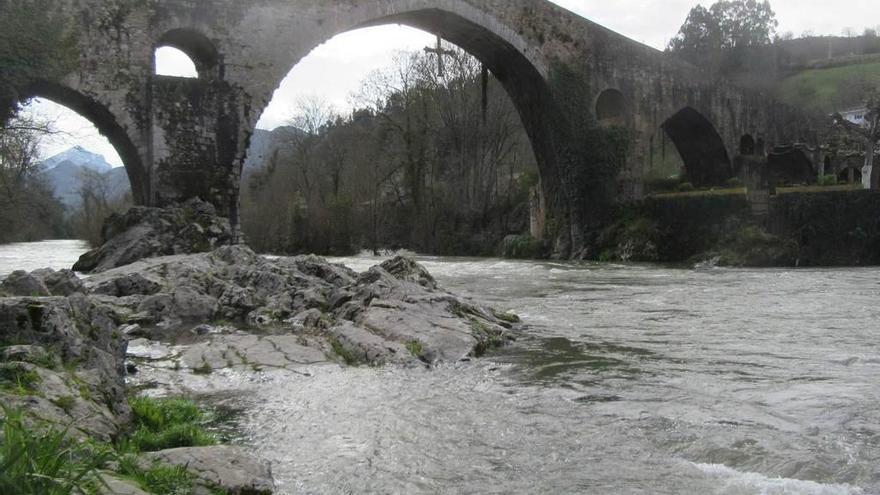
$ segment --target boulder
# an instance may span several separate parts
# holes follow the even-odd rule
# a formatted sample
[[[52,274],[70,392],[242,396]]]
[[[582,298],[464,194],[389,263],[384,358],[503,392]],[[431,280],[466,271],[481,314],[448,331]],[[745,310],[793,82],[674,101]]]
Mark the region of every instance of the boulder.
[[[10,296],[33,297],[43,297],[51,295],[48,288],[41,278],[25,271],[15,271],[9,275],[0,285],[0,292],[4,293]]]
[[[103,226],[102,236],[105,241],[102,246],[83,255],[75,265],[74,270],[87,273],[100,272],[130,264],[143,259],[170,255],[207,252],[232,242],[233,236],[228,220],[218,217],[213,206],[196,198],[181,205],[167,208],[134,207],[124,214],[111,216]]]
[[[147,462],[158,462],[175,466],[183,466],[196,477],[200,484],[210,489],[219,489],[231,495],[271,495],[275,489],[270,466],[266,461],[258,459],[238,448],[230,446],[212,446],[171,449],[142,455]]]

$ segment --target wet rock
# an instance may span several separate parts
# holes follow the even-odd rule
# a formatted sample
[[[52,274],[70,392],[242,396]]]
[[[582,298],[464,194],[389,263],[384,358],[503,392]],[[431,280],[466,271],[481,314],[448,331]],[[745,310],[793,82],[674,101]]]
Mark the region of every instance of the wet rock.
[[[82,292],[84,286],[81,280],[72,270],[63,270],[57,271],[49,269],[42,269],[31,273],[42,280],[53,296],[69,296],[75,293]]]
[[[456,361],[480,354],[493,347],[505,344],[512,334],[510,324],[497,318],[493,313],[438,289],[436,282],[426,269],[411,259],[398,257],[359,275],[347,269],[312,256],[269,260],[258,256],[244,246],[229,246],[211,253],[155,258],[95,275],[86,281],[86,290],[105,292],[104,287],[115,287],[133,280],[148,280],[160,288],[158,293],[117,299],[119,305],[128,306],[128,323],[138,314],[140,326],[152,324],[171,331],[187,322],[209,324],[219,318],[240,328],[259,328],[264,332],[277,333],[310,334],[309,345],[317,344],[325,352],[335,346],[353,362],[374,364],[383,363]],[[187,364],[194,369],[215,369],[228,361],[237,365],[237,360],[210,352],[206,359]],[[411,348],[419,351],[401,352]]]
[[[270,466],[266,461],[258,459],[238,448],[229,446],[211,446],[173,449],[144,454],[143,458],[149,462],[159,462],[175,466],[183,466],[196,477],[199,483],[205,487],[221,489],[232,495],[271,495],[275,489]]]
[[[10,296],[37,297],[44,297],[52,295],[45,284],[42,279],[30,273],[23,271],[15,271],[9,275],[0,285],[0,292],[4,293]]]
[[[393,277],[399,280],[411,282],[418,284],[428,289],[433,290],[437,289],[437,285],[435,280],[431,274],[421,265],[410,258],[399,256],[381,264],[380,267]]]
[[[75,265],[74,270],[87,273],[104,271],[136,262],[143,259],[178,254],[208,252],[231,242],[233,237],[227,220],[218,217],[213,206],[199,200],[190,200],[182,205],[165,209],[158,208],[136,207],[124,214],[112,216],[103,227],[102,237],[106,241],[102,246],[83,255]]]

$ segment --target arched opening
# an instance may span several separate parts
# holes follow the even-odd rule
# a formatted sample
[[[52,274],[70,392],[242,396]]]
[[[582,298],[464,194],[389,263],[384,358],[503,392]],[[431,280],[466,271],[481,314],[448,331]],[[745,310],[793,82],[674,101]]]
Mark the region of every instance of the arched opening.
[[[98,131],[102,136],[106,137],[118,154],[126,171],[131,187],[133,199],[136,204],[147,204],[149,200],[149,177],[138,150],[122,127],[117,121],[115,116],[102,104],[89,97],[69,88],[57,84],[45,82],[39,82],[30,86],[23,96],[25,101],[34,98],[43,98],[68,108],[88,120]]]
[[[817,174],[810,159],[802,150],[789,146],[781,146],[773,149],[768,156],[768,171],[772,185],[797,185],[814,184],[817,180]]]
[[[838,175],[838,182],[845,184],[862,184],[862,171],[860,167],[848,167],[840,171]]]
[[[756,154],[756,144],[754,139],[750,134],[746,134],[741,137],[740,142],[740,155],[745,156],[751,156]]]
[[[625,99],[622,93],[615,89],[607,89],[600,94],[597,100],[596,107],[596,113],[597,119],[601,124],[610,125],[620,125],[624,124],[626,111]]]
[[[309,241],[316,222],[348,229],[363,224],[366,230],[351,240],[337,231],[324,233],[331,242],[312,242],[306,246],[280,247],[285,252],[309,251],[341,252],[346,244],[373,249],[404,247],[421,251],[448,254],[490,254],[505,235],[530,231],[529,190],[540,189],[539,178],[555,168],[552,145],[542,121],[547,91],[542,77],[517,50],[466,20],[437,9],[389,17],[336,36],[297,64],[292,74],[304,81],[311,78],[297,69],[333,51],[336,40],[369,33],[376,36],[390,24],[404,24],[420,30],[409,50],[393,58],[390,50],[380,65],[388,69],[366,85],[382,91],[366,96],[364,92],[347,107],[344,98],[336,98],[336,113],[315,99],[305,101],[298,123],[253,134],[244,175],[241,224],[246,235],[261,250],[275,250],[278,241],[254,242],[254,236],[272,236],[284,226],[255,227],[253,222],[271,220],[256,212],[259,202],[284,202],[286,211],[299,211],[283,221],[312,232],[305,236],[288,235],[292,241]],[[314,187],[320,176],[309,177],[306,170],[284,180],[257,172],[260,156],[266,170],[295,166],[297,161],[324,167],[326,183]],[[260,126],[283,121],[275,100],[292,91],[286,81],[264,113]],[[284,196],[271,187],[281,183],[298,193]],[[318,199],[302,186],[308,181],[313,191],[325,188],[327,193]],[[320,85],[299,94],[322,94]],[[293,146],[271,146],[279,137]],[[442,34],[443,43],[438,47],[434,32]],[[313,205],[323,202],[323,213]]]
[[[687,180],[697,187],[708,187],[722,185],[733,176],[731,161],[722,139],[712,123],[696,110],[690,107],[686,107],[667,120],[662,127],[665,132],[675,145],[684,163]]]
[[[174,29],[166,33],[157,42],[154,56],[155,74],[176,77],[192,77],[207,78],[222,77],[220,59],[219,54],[214,43],[205,36],[197,31],[190,29]]]
[[[194,61],[187,55],[183,52],[173,47],[159,47],[155,53],[155,75],[168,77],[191,78],[198,78],[199,74]]]
[[[65,238],[79,238],[95,244],[101,241],[101,231],[104,220],[111,214],[129,209],[133,202],[131,183],[122,157],[126,152],[135,154],[135,168],[140,162],[127,137],[120,136],[121,129],[114,129],[115,122],[106,110],[97,103],[70,89],[48,84],[40,84],[31,87],[11,128],[33,145],[28,151],[34,168],[37,188],[29,192],[25,202],[34,203],[24,215],[27,219],[38,211],[51,211],[54,204],[61,209],[52,236],[58,236],[59,226]],[[18,226],[22,232],[46,232],[47,218],[30,218],[27,226]],[[8,197],[13,206],[22,202]],[[3,207],[5,217],[9,206]],[[23,122],[26,126],[14,127]]]

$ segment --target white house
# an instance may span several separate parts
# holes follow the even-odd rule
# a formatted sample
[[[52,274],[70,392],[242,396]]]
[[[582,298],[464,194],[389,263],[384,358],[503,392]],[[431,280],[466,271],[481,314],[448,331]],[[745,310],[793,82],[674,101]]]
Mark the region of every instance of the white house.
[[[868,112],[867,108],[862,107],[862,108],[853,109],[845,111],[840,112],[844,119],[854,124],[864,127],[868,127],[868,122],[866,117]]]

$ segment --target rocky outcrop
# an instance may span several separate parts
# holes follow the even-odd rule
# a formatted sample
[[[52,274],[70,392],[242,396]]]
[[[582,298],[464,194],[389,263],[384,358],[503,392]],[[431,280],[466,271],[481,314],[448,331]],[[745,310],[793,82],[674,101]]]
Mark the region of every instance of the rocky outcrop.
[[[73,430],[104,441],[115,438],[127,424],[129,411],[124,392],[126,342],[117,331],[118,325],[106,307],[83,295],[77,294],[71,297],[21,298],[0,298],[0,348],[0,396],[4,405],[28,410],[35,417],[63,425],[71,424]]]
[[[468,359],[513,339],[517,317],[500,314],[439,289],[430,272],[410,258],[396,257],[361,274],[314,256],[268,259],[241,245],[230,245],[229,229],[205,203],[194,202],[167,210],[136,208],[109,221],[104,235],[111,238],[104,246],[83,256],[75,269],[96,273],[82,280],[70,271],[15,272],[0,285],[0,299],[0,399],[5,406],[26,411],[31,417],[59,425],[73,425],[74,433],[109,442],[126,432],[131,417],[125,394],[126,377],[143,365],[165,370],[167,377],[205,375],[227,368],[255,372],[267,368],[291,370],[321,364],[425,366]],[[272,494],[274,485],[268,465],[233,447],[206,447],[167,450],[143,455],[141,461],[185,466],[194,476],[205,494],[219,489],[231,494]],[[108,472],[105,480],[110,493],[144,493],[133,484]]]
[[[319,356],[351,364],[428,363],[456,361],[477,355],[512,338],[512,324],[492,312],[439,289],[431,275],[420,265],[408,258],[395,258],[360,274],[313,256],[269,260],[257,255],[244,246],[227,246],[210,253],[149,259],[92,276],[84,284],[94,298],[114,308],[118,320],[128,324],[125,333],[171,343],[187,341],[186,350],[176,349],[164,352],[165,359],[177,359],[179,365],[205,373],[220,368],[252,365],[285,367],[318,361]]]
[[[232,242],[233,236],[228,221],[217,216],[215,208],[209,204],[196,199],[175,207],[163,208],[134,207],[125,213],[111,216],[104,225],[102,233],[105,244],[83,255],[75,265],[74,270],[85,273],[100,272],[126,265],[150,257],[207,252]]]
[[[83,286],[81,280],[70,270],[55,271],[50,269],[43,269],[29,273],[22,271],[15,271],[0,283],[0,296],[42,297],[51,296],[68,296],[81,291]]]

